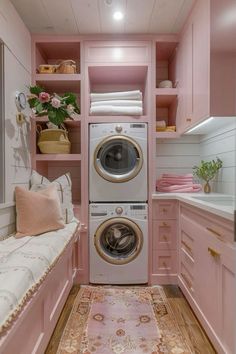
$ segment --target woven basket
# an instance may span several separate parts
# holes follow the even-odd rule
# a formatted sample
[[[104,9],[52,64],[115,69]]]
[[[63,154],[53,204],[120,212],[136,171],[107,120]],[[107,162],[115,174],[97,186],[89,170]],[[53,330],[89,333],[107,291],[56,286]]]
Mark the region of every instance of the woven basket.
[[[56,73],[63,74],[75,74],[76,72],[76,62],[72,60],[65,60],[58,63],[56,71]]]
[[[68,138],[68,134],[66,130],[60,129],[46,129],[42,130],[42,128],[37,127],[39,135],[38,142],[37,144],[39,148],[41,153],[48,154],[70,154],[71,144]]]

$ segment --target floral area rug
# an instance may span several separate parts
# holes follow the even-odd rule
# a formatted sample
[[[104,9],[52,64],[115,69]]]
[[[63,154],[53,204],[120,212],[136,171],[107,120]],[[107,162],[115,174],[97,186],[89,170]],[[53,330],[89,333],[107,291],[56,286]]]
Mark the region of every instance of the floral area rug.
[[[58,349],[57,354],[123,354],[171,354],[187,354],[192,353],[175,319],[172,311],[164,292],[160,286],[149,287],[86,286],[81,288],[77,296],[71,313],[63,333]]]

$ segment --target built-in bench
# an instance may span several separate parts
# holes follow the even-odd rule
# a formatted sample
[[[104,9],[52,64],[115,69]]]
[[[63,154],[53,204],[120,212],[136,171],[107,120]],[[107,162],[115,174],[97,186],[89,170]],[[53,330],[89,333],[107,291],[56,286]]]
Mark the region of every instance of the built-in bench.
[[[0,242],[0,354],[19,354],[44,353],[45,350],[73,283],[76,274],[75,253],[77,251],[79,232],[79,223],[75,219],[63,229],[56,231],[46,233],[36,237],[25,237],[21,239],[16,239],[13,237],[8,238]]]

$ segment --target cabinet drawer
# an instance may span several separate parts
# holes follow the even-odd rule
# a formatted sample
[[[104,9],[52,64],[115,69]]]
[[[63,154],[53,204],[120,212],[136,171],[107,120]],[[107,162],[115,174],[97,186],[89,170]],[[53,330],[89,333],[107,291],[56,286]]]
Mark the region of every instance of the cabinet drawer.
[[[175,219],[177,216],[177,205],[176,201],[172,201],[168,200],[167,201],[163,200],[159,201],[154,201],[153,204],[153,220],[164,219]]]
[[[194,280],[193,276],[184,263],[181,260],[180,265],[180,276],[187,289],[192,293],[194,292]]]
[[[186,253],[193,259],[194,259],[194,240],[191,234],[192,233],[186,233],[189,231],[185,229],[187,228],[182,229],[181,227],[180,232],[180,248],[185,250]]]
[[[151,61],[151,47],[149,42],[141,41],[128,41],[124,42],[104,41],[88,41],[85,45],[85,58],[86,62],[93,63],[109,63],[109,65],[112,63],[143,63]]]
[[[233,241],[234,234],[233,229],[233,222],[229,220],[224,219],[218,216],[215,216],[206,212],[201,211],[196,208],[181,206],[180,209],[180,223],[186,228],[190,228],[193,230],[200,225],[202,229],[202,232],[205,232],[212,237],[215,237],[222,241],[234,242]]]
[[[176,249],[177,243],[177,230],[176,221],[174,220],[154,220],[152,226],[153,224],[153,248],[154,250],[167,249]]]
[[[153,250],[153,274],[173,274],[177,272],[177,252],[174,250],[159,250],[161,251]]]
[[[194,274],[194,261],[185,250],[186,249],[181,249],[180,252],[180,260],[181,264],[183,264],[188,271],[192,278],[193,278]]]

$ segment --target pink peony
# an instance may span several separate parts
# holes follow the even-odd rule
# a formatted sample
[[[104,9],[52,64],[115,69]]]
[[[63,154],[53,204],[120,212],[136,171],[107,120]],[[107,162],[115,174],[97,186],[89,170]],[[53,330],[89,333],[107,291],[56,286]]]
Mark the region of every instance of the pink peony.
[[[55,108],[59,108],[61,105],[61,103],[59,99],[55,97],[53,97],[51,101],[52,106]]]
[[[51,101],[50,100],[50,96],[49,94],[45,92],[41,92],[39,95],[39,101],[42,103]]]

